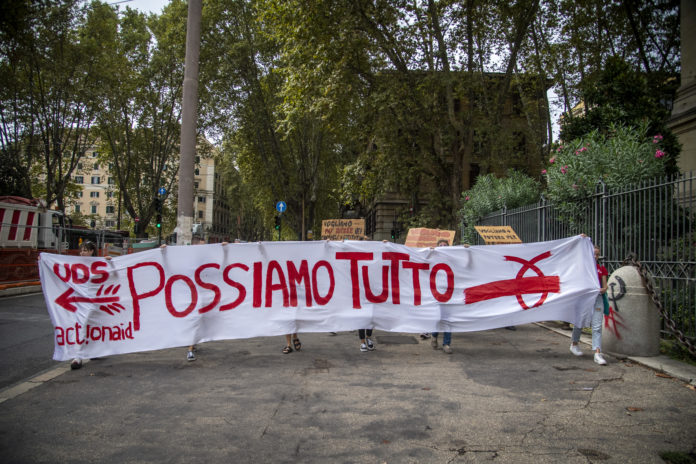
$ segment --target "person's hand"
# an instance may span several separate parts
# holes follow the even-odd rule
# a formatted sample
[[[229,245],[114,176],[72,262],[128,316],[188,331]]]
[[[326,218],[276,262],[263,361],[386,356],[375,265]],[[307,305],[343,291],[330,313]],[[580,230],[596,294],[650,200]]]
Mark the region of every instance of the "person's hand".
[[[465,247],[465,248],[469,248],[470,246],[470,244],[466,243],[461,245]]]
[[[163,244],[159,247],[162,249],[166,248],[167,246],[167,244]]]
[[[221,245],[224,246],[229,244],[229,242],[224,241],[226,242],[221,242]]]
[[[113,258],[109,255],[105,255],[104,258],[105,260],[109,261]]]

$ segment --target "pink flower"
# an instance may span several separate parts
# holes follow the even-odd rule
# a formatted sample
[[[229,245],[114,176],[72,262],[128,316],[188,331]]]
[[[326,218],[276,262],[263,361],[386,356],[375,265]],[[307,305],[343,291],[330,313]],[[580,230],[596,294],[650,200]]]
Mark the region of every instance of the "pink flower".
[[[657,143],[662,140],[663,140],[663,136],[660,134],[656,134],[653,138],[653,143]]]
[[[562,174],[565,174],[567,172],[568,166],[566,165],[564,166],[560,169]]]
[[[468,197],[467,195],[465,198],[465,201],[469,201],[470,199],[469,195]]]
[[[579,152],[583,152],[587,151],[587,147],[585,147],[583,146],[579,151]]]
[[[561,147],[558,147],[557,150],[557,152],[561,152],[562,148],[561,150]]]
[[[555,157],[553,157],[549,159],[549,163],[552,164],[556,163],[555,162]]]
[[[541,174],[546,174],[547,172],[547,170],[546,169],[542,169]]]
[[[578,155],[579,153],[579,152],[577,149],[575,152],[576,157]]]
[[[655,153],[655,157],[658,158],[663,158],[661,157],[665,156],[665,152],[662,151],[658,149]]]

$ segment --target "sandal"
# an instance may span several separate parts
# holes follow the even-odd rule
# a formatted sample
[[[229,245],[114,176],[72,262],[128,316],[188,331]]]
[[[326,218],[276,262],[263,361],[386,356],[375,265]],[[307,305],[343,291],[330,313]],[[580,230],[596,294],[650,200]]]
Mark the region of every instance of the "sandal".
[[[291,353],[294,350],[289,346],[287,346],[283,348],[282,353],[287,354]]]
[[[299,338],[294,338],[293,340],[293,344],[296,351],[300,351],[302,346],[300,341]]]

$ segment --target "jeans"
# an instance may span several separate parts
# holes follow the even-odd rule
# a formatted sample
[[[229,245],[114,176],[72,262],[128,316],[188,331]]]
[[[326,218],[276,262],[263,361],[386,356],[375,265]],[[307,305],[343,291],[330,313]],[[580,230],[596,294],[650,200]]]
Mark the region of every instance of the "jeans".
[[[592,350],[595,351],[599,349],[601,353],[602,326],[603,324],[603,302],[601,293],[596,300],[594,306],[591,323],[592,333]],[[573,343],[577,343],[580,339],[582,328],[574,326],[571,339]]]
[[[368,338],[372,336],[372,329],[359,329],[358,331],[358,335],[361,340],[365,339],[367,334],[367,336]]]
[[[443,332],[443,345],[451,345],[451,339],[452,333],[450,332]],[[439,332],[432,332],[432,337],[437,338],[439,334]]]

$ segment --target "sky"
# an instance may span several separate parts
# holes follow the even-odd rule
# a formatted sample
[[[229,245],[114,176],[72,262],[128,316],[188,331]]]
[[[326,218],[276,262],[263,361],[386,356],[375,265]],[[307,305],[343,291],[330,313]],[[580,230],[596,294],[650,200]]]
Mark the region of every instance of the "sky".
[[[127,6],[145,13],[161,13],[162,9],[169,3],[169,0],[111,0],[106,3],[112,4],[116,4],[120,5],[124,7]]]

